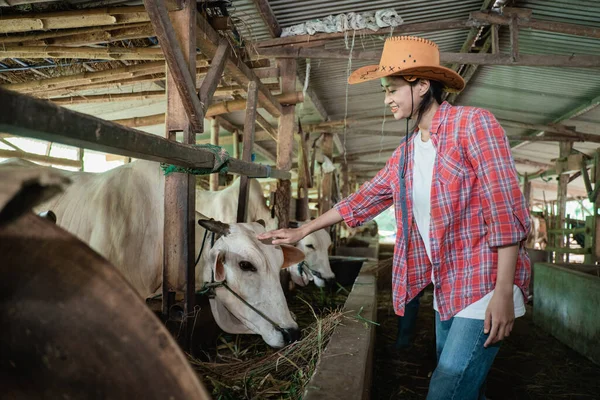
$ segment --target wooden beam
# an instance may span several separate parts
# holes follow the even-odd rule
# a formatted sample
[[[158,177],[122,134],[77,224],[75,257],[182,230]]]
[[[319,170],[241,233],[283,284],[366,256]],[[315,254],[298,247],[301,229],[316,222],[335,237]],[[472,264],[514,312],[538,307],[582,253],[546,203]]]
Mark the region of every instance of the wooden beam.
[[[536,142],[540,141],[551,142],[584,142],[580,139],[575,139],[569,136],[559,135],[554,134],[552,135],[547,135],[545,134],[540,136],[518,135],[507,135],[508,140],[513,142],[515,141],[519,142],[526,141]]]
[[[466,87],[475,74],[479,67],[479,65],[467,65],[465,70],[462,76],[465,82]],[[492,37],[489,37],[484,43],[481,47],[478,54],[484,54],[488,52],[493,43]],[[464,91],[456,93],[452,93],[447,96],[447,101],[453,104],[457,101],[458,98]]]
[[[554,165],[525,159],[516,157],[518,158],[514,158],[515,163],[517,164],[521,164],[535,167],[540,168],[546,170],[554,167]]]
[[[0,136],[0,142],[13,149],[14,150],[19,151],[23,151],[23,150],[9,141],[4,138],[1,138]],[[46,156],[49,156],[49,152],[51,144],[50,141],[47,146]]]
[[[142,22],[132,24],[109,26],[91,27],[68,29],[64,29],[46,32],[40,32],[34,33],[30,32],[20,35],[14,35],[16,34],[1,36],[0,39],[0,44],[8,45],[9,44],[23,44],[29,41],[32,42],[41,43],[44,45],[56,45],[52,40],[60,38],[93,35],[106,35],[110,36],[115,30],[120,30],[138,28],[145,28],[150,27],[152,30],[150,22]]]
[[[219,145],[219,134],[220,126],[219,121],[213,117],[211,125],[211,144],[217,146]],[[211,191],[219,191],[219,173],[214,173],[210,174],[209,187]]]
[[[551,124],[553,126],[567,120],[574,118],[587,112],[597,107],[600,103],[600,94],[598,96],[580,104],[575,107],[552,121]],[[544,130],[538,130],[527,136],[534,137],[544,132]],[[511,147],[518,148],[526,144],[527,140],[523,142],[514,144]]]
[[[55,105],[50,102],[25,95],[0,89],[0,131],[19,136],[29,137],[102,152],[166,163],[192,168],[212,168],[214,164],[214,154],[198,148],[168,140],[152,134],[124,127],[115,123],[72,111]],[[231,159],[229,165],[229,171],[256,177],[269,177],[268,168],[258,164],[250,164]],[[282,177],[289,179],[291,173],[271,169],[270,176],[278,178]]]
[[[147,91],[128,93],[102,94],[100,95],[76,95],[65,97],[55,97],[48,99],[58,105],[80,104],[95,103],[101,103],[121,101],[137,101],[162,98],[166,95],[164,90],[157,90],[155,91]],[[217,87],[214,93],[214,96],[231,96],[236,93],[245,92],[246,88],[242,89],[239,85],[227,86]],[[278,84],[266,84],[273,91],[277,85],[277,91],[279,86]],[[35,97],[40,97],[36,92]]]
[[[268,0],[253,0],[253,2],[256,6],[272,37],[277,37],[281,36],[282,31],[272,9],[269,4]]]
[[[562,67],[585,68],[595,68],[600,67],[600,56],[592,55],[520,55],[518,60],[514,61],[511,55],[501,54],[459,53],[440,52],[440,62],[446,63],[484,65],[538,66],[539,67]],[[340,59],[347,60],[350,55],[349,51],[343,50],[339,50],[308,48],[300,48],[270,47],[259,49],[261,55],[266,57],[287,58],[335,59]],[[381,55],[381,51],[354,51],[352,55],[352,60],[378,62]]]
[[[257,124],[267,132],[271,136],[273,140],[277,142],[278,138],[277,137],[278,134],[276,130],[263,116],[258,113],[256,115],[256,124]]]
[[[157,38],[165,57],[169,72],[173,75],[173,81],[179,94],[180,100],[188,118],[188,121],[196,132],[203,132],[204,109],[197,95],[195,81],[192,77],[189,66],[183,51],[182,50],[168,13],[165,4],[162,0],[144,0],[144,4],[156,33]],[[188,29],[195,40],[195,24],[192,23]],[[190,60],[195,62],[195,51],[190,56]],[[182,45],[187,42],[181,42]]]
[[[262,146],[254,142],[253,146],[254,152],[258,155],[259,155],[268,161],[273,164],[276,164],[277,160],[276,155],[272,153]]]
[[[8,150],[0,149],[0,158],[20,158],[36,162],[60,166],[79,168],[82,166],[82,162],[78,160],[74,160],[62,158],[53,157],[42,155],[29,153],[29,152],[14,150]]]
[[[281,116],[281,105],[275,99],[270,92],[260,81],[250,68],[245,65],[239,58],[229,57],[226,64],[225,69],[235,82],[241,85],[247,85],[251,81],[256,81],[258,86],[259,94],[259,104],[275,117]],[[198,12],[196,19],[198,31],[197,34],[197,45],[201,52],[211,58],[215,55],[217,49],[216,44],[220,39],[219,35]]]
[[[553,182],[544,182],[537,180],[539,181],[531,181],[531,186],[533,190],[538,190],[550,192],[557,193],[558,188],[558,184]],[[587,193],[585,189],[574,187],[569,185],[567,191],[570,196],[581,198],[587,198]]]
[[[91,72],[85,72],[63,76],[37,80],[13,84],[0,85],[3,88],[24,93],[28,93],[46,90],[72,87],[76,87],[85,84],[91,84],[101,82],[106,82],[155,74],[164,72],[165,66],[164,61],[157,61],[143,64],[139,64],[101,71]],[[204,67],[207,62],[201,62]]]
[[[55,46],[4,46],[2,49],[2,58],[21,58],[34,59],[57,58],[109,60],[160,60],[164,59],[163,51],[157,48],[137,48],[115,47],[77,47]]]
[[[98,30],[88,33],[78,33],[69,35],[65,35],[64,30],[55,32],[55,36],[50,38],[40,39],[34,39],[26,35],[19,38],[21,41],[15,41],[15,37],[7,37],[0,40],[0,42],[11,42],[21,46],[87,46],[115,42],[123,40],[142,39],[154,36],[154,30],[150,23],[139,23],[132,26],[125,26],[119,25],[112,27],[102,27],[106,30]],[[35,36],[44,36],[44,34],[32,35]]]
[[[97,103],[103,103],[123,101],[138,101],[156,99],[163,99],[165,96],[165,90],[160,90],[158,91],[146,91],[130,93],[104,94],[105,95],[74,96],[49,99],[55,104],[63,106],[66,105]]]
[[[124,24],[139,22],[146,22],[150,19],[142,6],[133,6],[131,7],[111,7],[57,12],[41,13],[31,13],[24,15],[15,14],[15,15],[2,16],[2,24],[0,24],[0,34],[23,32],[28,32],[38,30],[51,30],[98,26]]]
[[[240,100],[228,101],[211,105],[206,112],[205,117],[211,117],[219,115],[226,114],[236,111],[244,110],[246,107],[246,102],[245,98]],[[164,123],[164,114],[150,115],[152,116],[128,118],[112,121],[125,126],[132,127],[150,126]],[[288,94],[275,96],[275,98],[285,104],[294,104],[302,102],[302,92]]]
[[[319,204],[319,214],[321,215],[328,211],[332,207],[333,184],[333,172],[329,172],[323,174],[321,185],[322,189],[321,192],[321,196]],[[323,153],[323,155],[327,157],[331,160],[333,160],[333,135],[330,133],[325,133],[321,142],[321,146]]]
[[[258,86],[255,81],[251,81],[248,85],[248,98],[245,118],[243,140],[243,147],[242,160],[246,162],[252,162],[252,151],[254,141],[255,121],[257,113],[258,99]],[[238,201],[237,216],[237,222],[240,223],[246,222],[249,196],[250,183],[248,177],[242,176],[240,179],[240,185]]]
[[[222,116],[217,116],[213,119],[218,122],[219,125],[229,132],[232,133],[237,130],[241,130],[239,129],[241,128],[232,123],[224,117]]]
[[[298,145],[298,168],[297,191],[296,216],[296,221],[306,221],[310,219],[309,202],[309,193],[308,189],[312,186],[312,178],[310,174],[308,142],[310,134],[300,129],[297,145]]]
[[[218,85],[223,73],[225,65],[230,53],[229,43],[225,39],[221,39],[214,57],[212,60],[209,71],[203,81],[199,91],[200,102],[203,106],[204,111],[211,105],[214,92]]]
[[[453,29],[464,29],[474,25],[470,21],[459,19],[446,20],[405,24],[395,27],[393,31],[394,35],[399,35],[408,33],[423,32],[428,32]],[[320,33],[313,35],[300,35],[262,41],[257,43],[255,47],[259,48],[259,52],[264,48],[276,46],[307,43],[324,40],[332,40],[344,38],[349,32],[337,32],[333,33]],[[390,28],[382,28],[376,31],[368,29],[358,30],[354,33],[357,37],[370,36],[382,36],[390,34]]]
[[[557,33],[600,39],[600,28],[596,27],[577,24],[572,24],[553,21],[537,20],[531,19],[517,18],[518,27]],[[504,25],[510,25],[512,16],[506,16],[491,12],[472,12],[470,18],[478,23]]]

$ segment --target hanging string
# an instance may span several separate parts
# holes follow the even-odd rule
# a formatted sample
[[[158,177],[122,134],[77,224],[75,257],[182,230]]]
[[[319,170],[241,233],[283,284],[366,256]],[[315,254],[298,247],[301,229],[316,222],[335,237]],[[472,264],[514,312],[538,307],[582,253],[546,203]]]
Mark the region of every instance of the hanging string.
[[[307,57],[306,62],[306,70],[304,84],[302,92],[303,92],[303,97],[306,98],[306,94],[309,84],[309,80],[311,68],[311,59]],[[304,105],[304,101],[300,104]]]
[[[349,84],[349,77],[351,73],[353,52],[355,43],[355,35],[356,31],[353,30],[352,40],[350,49],[348,62],[347,69],[346,83],[345,100],[344,128],[344,138],[343,142],[344,158],[344,163],[347,164],[347,153],[346,149],[347,133],[347,124],[348,106]]]
[[[384,126],[385,128],[386,116],[387,106],[384,101],[383,112],[383,114],[381,127],[380,142],[380,147],[377,160],[379,161],[381,158],[381,154],[383,150],[383,143],[385,135]],[[393,37],[394,25],[390,26],[390,32],[388,36],[389,37]]]

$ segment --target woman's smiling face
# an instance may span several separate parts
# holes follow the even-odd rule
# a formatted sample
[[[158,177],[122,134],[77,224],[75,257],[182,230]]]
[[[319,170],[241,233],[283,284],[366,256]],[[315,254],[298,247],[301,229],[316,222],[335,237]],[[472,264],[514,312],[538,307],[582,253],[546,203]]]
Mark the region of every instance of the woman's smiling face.
[[[415,113],[411,112],[411,107],[416,110],[421,100],[421,92],[423,83],[421,79],[417,84],[413,86],[412,94],[413,98],[411,102],[411,84],[402,78],[390,76],[381,78],[381,85],[385,94],[384,103],[391,108],[390,109],[396,120],[407,118]]]

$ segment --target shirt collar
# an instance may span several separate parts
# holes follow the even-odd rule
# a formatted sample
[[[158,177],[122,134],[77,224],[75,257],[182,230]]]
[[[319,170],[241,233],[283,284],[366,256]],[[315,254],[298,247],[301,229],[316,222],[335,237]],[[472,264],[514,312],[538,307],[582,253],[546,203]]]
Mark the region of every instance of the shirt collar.
[[[441,124],[445,119],[449,111],[452,106],[448,102],[444,101],[440,106],[434,115],[431,125],[430,132],[432,134],[437,134],[439,128]]]

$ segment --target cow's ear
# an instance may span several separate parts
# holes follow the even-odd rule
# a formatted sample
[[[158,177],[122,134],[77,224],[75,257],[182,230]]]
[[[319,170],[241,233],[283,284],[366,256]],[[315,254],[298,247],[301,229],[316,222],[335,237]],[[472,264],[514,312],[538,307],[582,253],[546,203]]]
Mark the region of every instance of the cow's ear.
[[[206,219],[199,219],[198,222],[199,225],[208,230],[215,233],[218,237],[223,236],[227,236],[230,232],[230,225],[213,219],[208,220]]]
[[[292,265],[295,265],[303,261],[306,255],[300,250],[293,246],[289,245],[280,245],[283,252],[284,259],[283,264],[281,268],[286,268]]]
[[[213,273],[214,281],[221,282],[225,281],[226,276],[224,263],[225,257],[225,252],[221,250],[217,250],[214,258],[213,269]]]

